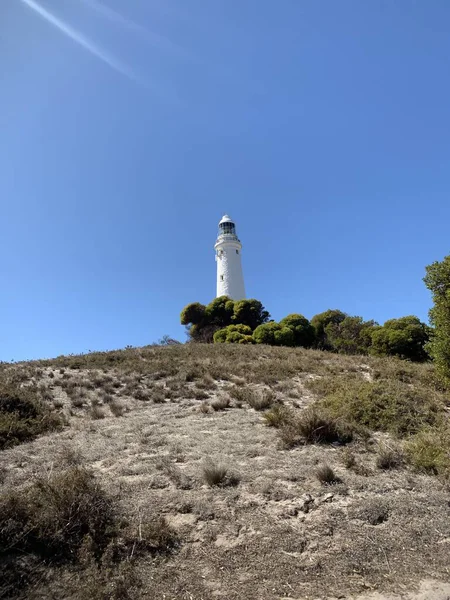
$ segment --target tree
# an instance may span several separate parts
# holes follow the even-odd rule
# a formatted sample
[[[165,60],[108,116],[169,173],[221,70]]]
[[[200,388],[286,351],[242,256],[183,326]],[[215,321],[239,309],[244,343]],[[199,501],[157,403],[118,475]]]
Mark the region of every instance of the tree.
[[[221,327],[224,327],[232,323],[232,320],[234,308],[234,302],[226,296],[221,296],[216,298],[207,305],[205,311],[205,316],[209,325],[217,325]]]
[[[246,325],[238,324],[240,325],[230,325],[223,329],[219,330],[214,333],[214,343],[253,343],[252,332],[251,328]]]
[[[260,301],[254,299],[234,301],[226,296],[219,296],[205,306],[197,302],[189,304],[185,307],[181,313],[181,323],[187,326],[187,332],[191,341],[206,343],[213,342],[215,333],[231,325],[244,325],[250,328],[249,336],[255,328],[268,320],[269,314]],[[235,331],[232,333],[239,333]]]
[[[315,331],[308,319],[301,315],[295,313],[287,316],[281,320],[279,324],[282,328],[286,327],[292,330],[294,335],[294,346],[310,347],[313,343],[315,339]]]
[[[380,356],[396,356],[403,359],[408,359],[412,361],[423,361],[427,359],[428,355],[425,349],[425,345],[428,341],[429,337],[429,328],[415,316],[407,316],[402,318],[387,320],[383,326],[374,330],[372,334],[372,340],[371,353]]]
[[[256,343],[261,344],[285,346],[294,346],[294,332],[289,327],[283,327],[278,323],[271,321],[257,327],[253,333],[253,338]]]
[[[348,315],[337,309],[330,309],[314,316],[311,320],[311,324],[315,330],[315,347],[321,349],[331,350],[332,348],[327,338],[325,329],[330,323],[337,325],[343,321]]]
[[[434,328],[431,333],[430,340],[426,347],[435,364],[436,372],[440,379],[446,386],[450,386],[450,255],[444,258],[442,262],[437,261],[426,267],[426,274],[424,281],[427,287],[432,292],[433,306],[429,313],[430,323]]]
[[[234,302],[233,315],[232,319],[233,323],[238,323],[247,325],[253,330],[260,325],[268,321],[270,314],[264,307],[261,302],[255,299],[239,300]]]
[[[367,354],[372,342],[372,334],[374,330],[378,325],[375,321],[364,321],[362,317],[354,316],[355,317],[348,316],[339,323],[330,322],[324,329],[327,341],[335,352],[346,354]]]
[[[180,317],[181,323],[183,325],[193,324],[194,325],[198,325],[204,320],[206,307],[198,302],[193,303],[189,304],[182,310]]]

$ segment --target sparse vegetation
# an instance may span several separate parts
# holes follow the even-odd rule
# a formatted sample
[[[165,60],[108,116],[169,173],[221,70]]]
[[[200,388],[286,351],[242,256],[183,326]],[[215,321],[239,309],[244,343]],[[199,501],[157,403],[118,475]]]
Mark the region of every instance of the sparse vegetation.
[[[327,485],[331,485],[337,483],[341,481],[340,479],[329,465],[321,465],[316,471],[316,476],[320,483]]]
[[[0,384],[0,450],[9,447],[31,440],[44,433],[62,428],[63,421],[57,412],[48,405],[37,399],[37,391],[33,388],[20,388],[12,384]]]
[[[380,469],[384,470],[388,470],[398,468],[402,465],[404,461],[402,452],[400,447],[390,447],[383,445],[381,445],[378,451],[376,462],[376,466]]]
[[[49,394],[49,410],[57,400],[67,427],[63,432],[45,430],[38,439],[0,453],[0,480],[4,489],[0,507],[11,497],[10,509],[22,511],[20,519],[0,518],[0,538],[14,541],[15,548],[2,547],[7,592],[13,600],[66,597],[72,600],[140,600],[145,596],[183,597],[187,589],[195,597],[210,597],[215,585],[226,586],[229,598],[251,597],[257,580],[261,597],[271,598],[289,583],[289,596],[360,594],[359,574],[371,587],[389,591],[399,581],[412,586],[432,570],[438,579],[448,576],[448,548],[443,541],[449,537],[447,476],[449,472],[447,397],[442,384],[435,381],[433,365],[383,357],[339,355],[328,352],[252,344],[191,344],[136,348],[13,365],[0,364],[0,379],[46,406],[41,396]],[[59,502],[70,503],[78,515],[76,495],[60,483],[74,471],[83,471],[109,502],[113,516],[104,542],[93,541],[91,534],[66,538],[59,525],[66,517]],[[208,577],[208,588],[198,572],[214,572],[220,564],[220,582]],[[252,574],[251,582],[236,582],[233,573],[242,570]],[[105,411],[106,419],[90,421],[93,408]],[[183,539],[194,541],[186,545],[186,552],[170,552]],[[212,403],[225,401],[222,412],[213,413]],[[274,568],[267,572],[265,557],[270,553]],[[410,550],[418,539],[425,541],[415,553]],[[61,555],[53,534],[68,551]],[[115,411],[120,415],[126,406],[126,418],[111,418]],[[47,490],[43,496],[35,486],[36,481]],[[402,466],[397,457],[408,467],[400,472],[390,470]],[[330,577],[323,578],[323,560]],[[332,474],[322,472],[321,466],[330,468]],[[73,398],[82,404],[73,409]],[[257,413],[260,403],[269,405]]]
[[[217,398],[211,402],[211,407],[212,407],[214,411],[222,411],[229,407],[230,405],[230,398],[224,395],[222,395]]]
[[[203,468],[203,477],[206,483],[210,486],[218,486],[224,484],[228,473],[227,468],[221,465],[209,464]]]

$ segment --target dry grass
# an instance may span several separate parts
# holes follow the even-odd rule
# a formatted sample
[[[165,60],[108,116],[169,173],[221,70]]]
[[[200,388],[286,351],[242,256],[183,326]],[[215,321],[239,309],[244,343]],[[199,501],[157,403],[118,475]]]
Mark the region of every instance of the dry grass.
[[[14,509],[25,509],[21,518],[0,520],[5,538],[20,543],[20,527],[27,526],[24,542],[41,544],[25,553],[19,544],[12,553],[0,556],[13,582],[9,595],[16,600],[45,598],[139,600],[149,597],[206,598],[224,595],[231,600],[256,596],[270,600],[285,598],[359,596],[366,587],[393,594],[400,584],[411,589],[431,573],[440,581],[448,580],[450,524],[448,520],[448,492],[444,481],[448,458],[447,429],[440,422],[445,395],[435,383],[430,365],[410,365],[401,361],[335,355],[301,349],[186,345],[166,348],[149,347],[14,365],[0,365],[0,381],[33,391],[44,406],[57,404],[68,426],[56,431],[41,431],[38,438],[0,452],[0,473],[4,494],[0,503],[15,493]],[[104,543],[76,534],[67,539],[57,526],[67,513],[55,513],[54,504],[34,487],[36,480],[55,489],[55,494],[77,506],[75,492],[62,492],[60,481],[75,469],[85,471],[110,504],[113,516]],[[414,469],[376,469],[382,448],[398,448]],[[262,413],[251,409],[262,396],[266,389],[271,403]],[[208,404],[231,397],[225,409],[214,413]],[[111,418],[116,404],[126,406],[126,418]],[[92,408],[103,409],[108,418],[92,421]],[[69,558],[53,549],[72,544]],[[318,465],[328,466],[333,475],[317,475]],[[194,398],[201,391],[209,396],[208,402]],[[202,466],[212,468],[210,485]],[[396,425],[387,426],[389,410]],[[41,532],[49,535],[49,543],[42,541]],[[97,529],[94,516],[87,526]],[[335,482],[345,472],[345,484]],[[41,558],[47,546],[52,556]],[[82,404],[73,410],[72,399]],[[181,552],[171,552],[180,543]]]
[[[222,411],[230,407],[230,401],[229,397],[222,395],[217,398],[211,402],[211,407],[212,407],[214,411]]]
[[[378,450],[376,461],[376,465],[379,469],[386,470],[394,469],[398,468],[402,466],[404,462],[404,458],[402,450],[399,446],[391,447],[381,445]]]
[[[330,485],[338,483],[342,480],[338,477],[335,473],[333,469],[328,465],[321,465],[316,471],[316,476],[319,482],[326,485]]]

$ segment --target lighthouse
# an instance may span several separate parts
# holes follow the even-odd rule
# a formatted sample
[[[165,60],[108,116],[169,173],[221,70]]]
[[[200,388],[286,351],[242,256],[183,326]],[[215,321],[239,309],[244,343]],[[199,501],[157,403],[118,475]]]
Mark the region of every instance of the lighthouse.
[[[219,224],[218,236],[215,245],[217,268],[217,296],[221,296],[225,295],[234,300],[240,300],[245,298],[245,292],[241,258],[242,245],[236,234],[235,222],[227,215],[224,215]]]

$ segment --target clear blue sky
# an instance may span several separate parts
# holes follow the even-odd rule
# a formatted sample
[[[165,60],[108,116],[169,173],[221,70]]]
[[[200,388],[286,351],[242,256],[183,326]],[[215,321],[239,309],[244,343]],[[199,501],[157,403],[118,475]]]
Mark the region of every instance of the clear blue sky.
[[[0,172],[1,229],[0,360],[16,360],[151,343],[166,334],[185,340],[178,313],[189,301],[209,302],[215,295],[214,243],[219,219],[226,211],[235,219],[243,247],[243,266],[248,295],[262,300],[276,320],[294,311],[309,317],[330,307],[380,321],[413,313],[426,321],[431,299],[422,282],[425,265],[443,258],[450,250],[450,4],[449,0],[100,0],[0,0]]]

